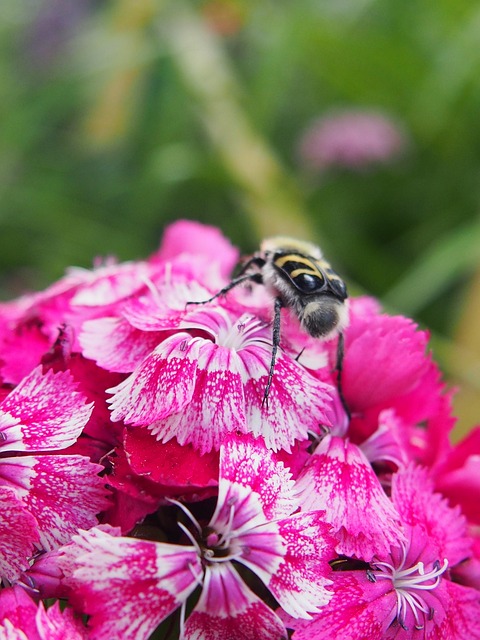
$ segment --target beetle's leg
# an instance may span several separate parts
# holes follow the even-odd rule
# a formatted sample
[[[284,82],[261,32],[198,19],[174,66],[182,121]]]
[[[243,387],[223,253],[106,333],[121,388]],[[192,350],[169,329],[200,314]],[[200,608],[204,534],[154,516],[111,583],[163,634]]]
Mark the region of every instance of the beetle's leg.
[[[344,338],[344,334],[340,333],[338,337],[337,348],[336,360],[336,364],[335,369],[337,373],[337,388],[342,405],[346,413],[349,421],[351,417],[350,411],[347,404],[343,393],[342,378],[345,343]]]
[[[272,345],[272,353],[270,366],[267,383],[262,402],[262,407],[265,405],[268,409],[268,397],[273,378],[277,353],[280,342],[280,333],[281,311],[283,304],[281,299],[277,296],[274,303],[274,317],[273,322]]]
[[[190,301],[186,303],[186,306],[193,304],[206,304],[227,293],[241,283],[249,281],[261,284],[264,282],[260,272],[252,273],[249,274],[245,272],[253,265],[260,267],[264,266],[265,262],[262,258],[256,257],[254,256],[247,261],[242,267],[238,276],[232,279],[230,283],[223,288],[210,298],[202,301]]]

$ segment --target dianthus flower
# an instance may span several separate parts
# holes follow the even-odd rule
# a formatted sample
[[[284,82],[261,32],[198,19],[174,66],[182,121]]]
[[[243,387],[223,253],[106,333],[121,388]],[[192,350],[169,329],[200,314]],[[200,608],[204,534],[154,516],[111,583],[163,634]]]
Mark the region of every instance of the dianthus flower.
[[[0,592],[0,640],[88,640],[87,630],[84,626],[79,616],[75,615],[70,608],[62,612],[58,601],[47,609],[41,601],[38,605],[21,586],[6,588]]]
[[[287,636],[283,625],[277,616],[248,585],[250,574],[258,577],[285,611],[297,617],[306,618],[329,601],[328,561],[333,557],[333,539],[320,511],[299,512],[294,483],[288,470],[261,441],[248,436],[243,439],[231,438],[222,445],[217,505],[208,523],[200,524],[189,512],[187,524],[179,524],[190,544],[180,545],[114,536],[97,528],[74,537],[60,555],[60,562],[73,598],[91,618],[92,637],[98,639],[122,639],[139,640],[148,636],[160,622],[178,608],[182,606],[182,628],[187,598],[200,586],[201,593],[184,626],[182,637],[229,640],[242,628],[242,638],[272,640]],[[244,570],[240,574],[235,568],[239,566]]]
[[[215,297],[228,283],[239,252],[215,228],[181,220],[167,228],[160,249],[143,262],[101,262],[91,270],[75,269],[45,291],[0,305],[0,435],[1,571],[4,584],[26,591],[36,610],[32,637],[56,637],[53,630],[84,634],[74,613],[89,615],[89,639],[149,640],[149,636],[194,640],[279,640],[291,630],[293,640],[305,638],[448,640],[480,638],[480,562],[478,460],[480,453],[479,429],[453,447],[449,438],[454,423],[449,392],[428,349],[428,334],[407,318],[384,314],[376,301],[366,297],[350,299],[341,374],[338,368],[338,339],[320,340],[306,334],[290,309],[281,309],[280,340],[267,402],[264,394],[271,370],[273,299],[270,291],[256,282]],[[0,622],[0,638],[30,636],[12,615]],[[51,598],[66,601],[65,614],[36,603]]]
[[[11,581],[19,577],[21,571],[28,568],[28,562],[35,548],[50,550],[68,541],[78,527],[89,527],[97,523],[96,514],[108,505],[103,480],[97,475],[102,468],[84,456],[62,454],[63,450],[76,441],[92,412],[92,405],[86,404],[84,396],[79,392],[69,372],[54,373],[50,370],[44,374],[39,366],[9,393],[0,404],[0,499],[2,503],[0,534],[2,538],[2,551],[0,555],[1,578]]]
[[[335,594],[319,615],[315,615],[311,621],[294,621],[286,625],[295,628],[294,640],[326,640],[333,637],[343,640],[354,638],[374,640],[391,639],[401,640],[427,638],[433,640],[480,639],[480,598],[477,590],[456,583],[451,580],[451,569],[469,557],[471,541],[468,537],[464,519],[458,508],[452,509],[440,495],[434,492],[425,469],[410,467],[394,475],[392,487],[392,500],[401,520],[400,534],[391,540],[391,549],[380,552],[370,559],[370,549],[367,548],[368,565],[361,569],[350,569],[348,559],[344,558],[339,564],[340,570],[333,573],[333,589]],[[360,553],[357,559],[364,559]]]

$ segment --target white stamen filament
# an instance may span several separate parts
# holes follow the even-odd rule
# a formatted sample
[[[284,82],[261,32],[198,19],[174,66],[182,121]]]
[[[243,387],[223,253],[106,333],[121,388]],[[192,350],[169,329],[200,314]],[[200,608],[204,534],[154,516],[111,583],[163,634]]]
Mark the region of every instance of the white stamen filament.
[[[190,530],[182,523],[177,521],[177,525],[182,531],[194,547],[200,557],[202,557],[210,563],[227,562],[240,558],[243,554],[242,548],[234,553],[229,553],[224,556],[217,557],[215,554],[215,549],[224,550],[228,550],[235,512],[235,503],[231,502],[228,519],[222,533],[218,533],[218,542],[211,548],[203,548],[196,539]],[[199,523],[187,507],[180,502],[174,499],[168,498],[168,501],[180,508],[194,526],[201,538],[202,535],[202,529]]]
[[[177,522],[178,527],[183,531],[186,536],[195,548],[199,556],[201,556],[202,552],[200,547],[198,543],[195,539],[193,535],[183,523]]]
[[[172,503],[182,510],[196,529],[200,536],[202,532],[202,529],[199,523],[187,507],[180,502],[176,500],[171,498],[167,498],[168,502]],[[179,524],[180,527],[180,523]]]
[[[141,280],[151,293],[153,298],[157,305],[161,308],[162,306],[160,295],[158,288],[148,276],[142,276]],[[167,264],[166,273],[167,275],[169,270]]]
[[[375,563],[374,568],[375,579],[390,579],[395,590],[397,601],[397,619],[400,625],[406,629],[405,622],[410,609],[415,621],[415,628],[420,629],[424,628],[425,615],[431,617],[432,611],[421,595],[421,591],[432,591],[439,585],[441,577],[448,567],[448,560],[444,559],[443,564],[435,563],[430,571],[426,571],[424,563],[420,562],[408,568],[404,568],[406,557],[406,550],[404,546],[400,564],[398,568],[389,563],[380,561]]]

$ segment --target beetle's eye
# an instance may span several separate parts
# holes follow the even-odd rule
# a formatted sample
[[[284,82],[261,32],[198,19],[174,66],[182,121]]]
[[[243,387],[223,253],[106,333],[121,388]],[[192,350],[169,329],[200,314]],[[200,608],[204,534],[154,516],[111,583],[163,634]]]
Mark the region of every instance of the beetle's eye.
[[[344,299],[347,297],[347,291],[345,283],[342,280],[338,279],[333,280],[333,278],[330,282],[331,288],[332,286],[333,291],[339,298]]]
[[[319,289],[323,285],[323,281],[317,276],[306,273],[300,273],[295,279],[295,283],[298,288],[302,291],[306,293],[311,293]]]

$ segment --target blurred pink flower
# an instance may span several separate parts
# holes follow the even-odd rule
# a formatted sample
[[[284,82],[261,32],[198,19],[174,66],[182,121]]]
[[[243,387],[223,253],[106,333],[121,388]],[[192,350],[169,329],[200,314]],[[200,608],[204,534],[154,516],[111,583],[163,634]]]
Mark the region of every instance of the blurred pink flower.
[[[306,130],[300,139],[299,148],[300,159],[307,168],[314,171],[318,171],[334,166],[357,170],[364,169],[376,164],[383,164],[397,157],[405,148],[407,143],[405,135],[400,126],[386,115],[376,111],[344,110],[321,118],[313,122]]]

